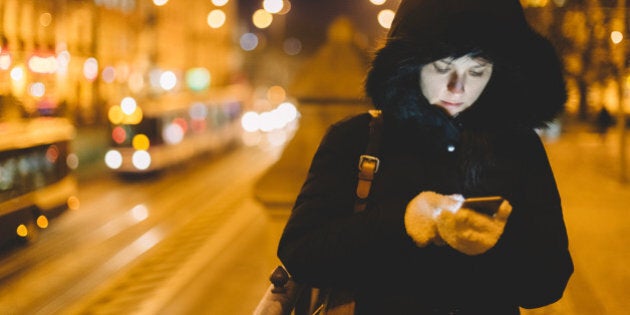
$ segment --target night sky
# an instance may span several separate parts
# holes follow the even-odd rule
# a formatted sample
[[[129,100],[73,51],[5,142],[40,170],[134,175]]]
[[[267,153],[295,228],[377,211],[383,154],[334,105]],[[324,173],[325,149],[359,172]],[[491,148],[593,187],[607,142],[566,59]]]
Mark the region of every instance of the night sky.
[[[326,32],[330,23],[337,17],[341,15],[345,15],[349,17],[356,27],[358,32],[365,34],[371,42],[387,31],[379,26],[376,17],[379,11],[386,8],[393,9],[397,7],[399,0],[388,0],[384,5],[376,6],[369,2],[369,0],[291,0],[292,6],[292,10],[286,16],[286,36],[300,38],[306,47],[320,44],[326,39]],[[262,0],[239,0],[240,7],[240,14],[246,21],[254,11],[262,7]]]

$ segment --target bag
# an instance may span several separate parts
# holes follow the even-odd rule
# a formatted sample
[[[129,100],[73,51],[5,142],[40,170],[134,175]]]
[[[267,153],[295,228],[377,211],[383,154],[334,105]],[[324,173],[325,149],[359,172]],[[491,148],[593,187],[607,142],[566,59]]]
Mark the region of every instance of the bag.
[[[291,314],[292,310],[296,307],[297,300],[304,288],[304,286],[298,284],[291,278],[286,270],[282,266],[278,266],[272,273],[270,277],[271,285],[267,290],[253,313],[255,315],[286,315]]]
[[[295,315],[353,315],[355,311],[355,302],[351,292],[332,289],[318,289],[296,283],[282,266],[278,266],[272,273],[270,277],[272,284],[267,290],[255,310],[253,315],[289,315],[293,310]],[[378,170],[381,161],[376,157],[381,140],[382,114],[380,110],[370,110],[371,120],[369,125],[370,131],[368,144],[365,154],[360,156],[358,166],[359,170],[356,191],[357,198],[354,208],[355,212],[363,211],[366,207],[369,194],[374,175]]]
[[[272,283],[257,306],[253,313],[255,315],[287,315],[291,314],[300,315],[350,315],[354,314],[354,302],[350,293],[333,290],[329,290],[321,291],[316,288],[312,288],[298,283],[293,280],[283,266],[279,266],[271,273],[270,280]]]

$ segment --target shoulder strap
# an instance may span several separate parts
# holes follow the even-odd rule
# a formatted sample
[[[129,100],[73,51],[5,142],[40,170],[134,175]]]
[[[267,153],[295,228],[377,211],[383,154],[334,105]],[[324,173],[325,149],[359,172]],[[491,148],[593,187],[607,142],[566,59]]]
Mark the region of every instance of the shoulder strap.
[[[374,175],[378,170],[380,162],[379,158],[377,156],[382,137],[382,133],[381,131],[383,122],[381,110],[370,110],[371,120],[369,126],[369,139],[365,154],[360,156],[358,166],[359,170],[358,175],[358,182],[356,190],[357,199],[355,203],[354,211],[357,212],[363,211],[366,207],[367,203],[367,199],[369,195]]]

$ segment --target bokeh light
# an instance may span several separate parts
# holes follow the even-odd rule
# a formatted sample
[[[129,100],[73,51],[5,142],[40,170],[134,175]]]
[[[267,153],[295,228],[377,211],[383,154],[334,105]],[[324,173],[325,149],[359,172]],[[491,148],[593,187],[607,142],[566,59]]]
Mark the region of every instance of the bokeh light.
[[[78,210],[80,207],[80,200],[75,196],[70,196],[67,201],[68,208],[71,210]]]
[[[40,215],[36,220],[36,223],[39,228],[44,229],[48,228],[49,224],[49,222],[48,218],[44,215]]]
[[[151,159],[151,155],[146,151],[135,151],[132,157],[132,164],[139,170],[147,170],[150,166],[152,161]]]
[[[79,158],[77,154],[73,153],[70,154],[69,153],[66,159],[66,163],[70,169],[74,170],[78,168],[79,164]]]
[[[57,73],[62,74],[67,74],[70,63],[71,57],[70,53],[66,50],[62,50],[64,51],[59,52],[57,56],[57,60],[58,66]]]
[[[46,158],[49,162],[53,164],[56,163],[56,162],[59,157],[59,150],[57,146],[56,145],[53,145],[49,146],[46,152]]]
[[[379,12],[378,17],[378,21],[380,25],[384,28],[388,29],[392,27],[391,26],[395,16],[395,12],[393,10],[387,9]]]
[[[173,122],[163,129],[163,133],[162,135],[166,143],[172,145],[177,144],[182,142],[184,137],[185,132],[181,125],[177,123]]]
[[[207,17],[207,24],[212,28],[216,29],[221,27],[225,24],[226,20],[226,13],[219,9],[215,9],[210,12]]]
[[[267,98],[270,102],[274,103],[278,103],[283,102],[286,98],[286,92],[284,88],[280,86],[273,86],[268,89],[267,94]]]
[[[30,70],[36,73],[47,74],[51,74],[55,73],[58,69],[58,61],[56,57],[52,56],[43,57],[39,56],[32,56],[28,61],[28,66]]]
[[[283,129],[293,122],[298,118],[299,113],[295,105],[289,102],[284,102],[276,108],[272,110],[259,113],[252,111],[246,113],[242,116],[241,121],[242,128],[247,132],[256,132],[260,131],[266,133]]]
[[[111,123],[117,125],[117,124],[121,124],[124,119],[125,115],[124,111],[123,113],[121,106],[116,105],[111,107],[110,108],[108,112],[108,118],[110,122]]]
[[[29,94],[36,98],[40,98],[43,97],[46,91],[45,85],[43,83],[39,82],[34,82],[36,83],[31,84],[29,88]]]
[[[277,109],[278,115],[282,118],[280,119],[286,123],[284,124],[287,124],[297,119],[299,114],[297,109],[294,104],[289,102],[285,102],[285,103],[280,104]]]
[[[17,227],[16,232],[16,234],[19,236],[24,238],[28,236],[29,232],[27,226],[23,224],[21,224]]]
[[[95,58],[91,57],[86,60],[83,67],[83,73],[85,78],[91,81],[92,81],[96,79],[98,75],[98,66],[99,68],[98,62]]]
[[[246,33],[241,36],[240,41],[240,45],[242,49],[246,51],[250,51],[254,50],[258,47],[259,41],[258,36],[252,33]]]
[[[101,75],[104,82],[109,83],[115,82],[114,81],[116,77],[116,71],[114,67],[110,66],[109,66],[104,69],[103,70]]]
[[[202,91],[206,89],[210,86],[211,79],[211,75],[209,71],[205,68],[200,67],[196,68],[189,69],[186,73],[186,83],[189,88],[194,91]]]
[[[11,55],[7,53],[2,52],[1,54],[0,52],[0,69],[3,70],[7,70],[11,67],[12,61]]]
[[[119,126],[116,126],[112,131],[112,141],[113,139],[115,143],[120,144],[124,143],[126,141],[127,137],[127,133],[123,127]]]
[[[303,48],[302,43],[299,39],[295,38],[289,38],[284,41],[283,45],[283,49],[286,54],[292,56],[297,55],[301,53]]]
[[[171,71],[165,71],[160,75],[159,84],[161,88],[167,91],[174,89],[177,84],[177,76]]]
[[[145,151],[149,149],[150,145],[150,141],[148,137],[146,135],[142,134],[138,134],[133,137],[132,144],[133,148],[137,150],[141,150]]]
[[[142,204],[137,206],[130,210],[130,215],[138,222],[140,222],[146,220],[149,216],[149,211],[146,205]]]
[[[281,15],[284,15],[290,12],[292,8],[292,5],[290,1],[288,0],[283,0],[283,5],[281,11],[275,14]]]
[[[220,7],[225,5],[230,1],[228,0],[212,0],[213,5],[218,6],[216,7]]]
[[[613,31],[610,36],[613,43],[616,44],[620,43],[622,41],[624,37],[623,33],[622,33],[618,31]]]
[[[111,169],[118,169],[122,166],[123,160],[122,156],[120,152],[116,150],[109,150],[105,155],[105,164]]]
[[[137,107],[137,103],[134,98],[130,97],[127,97],[123,98],[120,104],[123,113],[127,115],[131,115],[132,114],[136,111]]]
[[[40,15],[39,20],[41,26],[47,27],[51,24],[52,20],[52,16],[49,12],[45,12]]]
[[[270,13],[275,14],[281,12],[283,8],[284,4],[283,0],[264,0],[262,5],[265,10]]]
[[[264,29],[268,27],[272,24],[273,20],[273,18],[272,14],[263,9],[258,9],[260,10],[255,11],[252,17],[252,21],[253,23],[257,28]]]
[[[22,81],[20,80],[24,79],[24,68],[20,66],[16,66],[18,67],[13,68],[10,73],[11,79],[14,81]]]
[[[254,112],[247,112],[242,116],[241,120],[241,124],[244,130],[250,132],[254,132],[258,130],[260,125],[260,119],[258,114]]]

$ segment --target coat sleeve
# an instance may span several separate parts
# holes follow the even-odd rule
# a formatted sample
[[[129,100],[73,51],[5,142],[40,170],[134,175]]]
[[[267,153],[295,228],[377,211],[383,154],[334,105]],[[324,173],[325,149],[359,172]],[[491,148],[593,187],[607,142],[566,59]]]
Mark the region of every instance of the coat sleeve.
[[[356,213],[353,210],[357,180],[357,168],[358,158],[365,148],[367,141],[369,118],[365,117],[331,127],[320,144],[311,164],[306,180],[296,201],[282,235],[278,249],[278,256],[287,269],[297,281],[318,287],[331,286],[350,288],[361,285],[362,281],[374,280],[376,268],[383,268],[387,262],[384,257],[388,257],[388,253],[393,251],[392,246],[398,246],[404,238],[402,211],[385,211],[372,203],[364,212]]]
[[[523,152],[528,157],[523,172],[524,178],[517,212],[513,213],[521,223],[517,229],[519,246],[515,256],[515,264],[520,267],[514,273],[519,303],[523,308],[534,308],[550,304],[561,298],[571,275],[573,271],[573,263],[569,252],[567,232],[563,217],[561,203],[555,180],[545,150],[539,137],[532,132],[525,146],[529,152]]]

